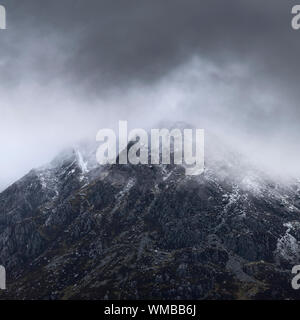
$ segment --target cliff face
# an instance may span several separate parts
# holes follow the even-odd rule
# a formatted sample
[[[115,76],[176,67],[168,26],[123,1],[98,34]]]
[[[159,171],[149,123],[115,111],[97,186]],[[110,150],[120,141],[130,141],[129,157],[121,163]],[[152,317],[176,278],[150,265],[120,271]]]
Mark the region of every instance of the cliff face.
[[[298,299],[300,293],[291,288],[291,267],[300,263],[300,189],[298,183],[280,184],[250,166],[244,164],[234,155],[224,158],[208,159],[205,174],[197,177],[186,176],[183,167],[171,165],[113,165],[100,167],[90,163],[84,153],[73,150],[61,155],[46,167],[34,170],[0,194],[0,264],[6,266],[8,291],[0,291],[0,298],[25,299],[239,299]]]

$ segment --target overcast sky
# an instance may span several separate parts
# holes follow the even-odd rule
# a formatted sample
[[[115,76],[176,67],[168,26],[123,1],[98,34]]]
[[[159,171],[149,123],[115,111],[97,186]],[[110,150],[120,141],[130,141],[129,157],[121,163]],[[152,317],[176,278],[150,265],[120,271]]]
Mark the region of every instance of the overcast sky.
[[[85,136],[94,137],[98,129],[109,126],[114,128],[119,120],[128,120],[133,127],[153,126],[161,120],[184,120],[209,130],[213,130],[227,137],[229,142],[275,169],[300,174],[299,162],[300,76],[300,32],[291,28],[291,8],[298,1],[280,0],[150,0],[1,0],[7,11],[7,30],[0,30],[0,189],[21,176],[32,168],[47,162],[63,147]]]

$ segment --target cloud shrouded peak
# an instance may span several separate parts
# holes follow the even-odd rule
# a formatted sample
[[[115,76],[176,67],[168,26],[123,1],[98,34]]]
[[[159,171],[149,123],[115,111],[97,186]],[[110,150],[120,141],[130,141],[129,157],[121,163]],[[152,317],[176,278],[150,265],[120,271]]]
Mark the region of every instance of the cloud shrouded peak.
[[[282,170],[297,171],[299,131],[299,77],[300,33],[291,28],[291,9],[296,1],[216,1],[173,0],[159,1],[133,0],[129,1],[79,0],[48,1],[26,0],[3,0],[7,13],[7,29],[0,32],[0,113],[0,137],[3,156],[0,161],[1,179],[0,186],[11,182],[31,168],[47,161],[68,144],[86,136],[94,137],[98,129],[105,126],[116,127],[119,120],[125,119],[135,127],[148,127],[162,120],[176,121],[180,120],[226,135],[229,142],[265,164]]]

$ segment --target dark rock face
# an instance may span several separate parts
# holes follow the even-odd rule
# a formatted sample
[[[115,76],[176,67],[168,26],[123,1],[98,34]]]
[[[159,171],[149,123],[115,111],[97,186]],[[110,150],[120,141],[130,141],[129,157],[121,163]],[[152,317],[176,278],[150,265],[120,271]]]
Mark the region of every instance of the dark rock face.
[[[300,293],[291,288],[292,266],[300,263],[300,189],[297,183],[279,185],[261,173],[239,164],[209,162],[204,175],[197,177],[186,177],[182,167],[170,165],[166,166],[114,165],[101,167],[89,166],[78,153],[72,152],[57,159],[48,166],[31,172],[19,181],[0,194],[0,264],[6,266],[8,290],[0,292],[0,299],[27,299],[299,299]]]

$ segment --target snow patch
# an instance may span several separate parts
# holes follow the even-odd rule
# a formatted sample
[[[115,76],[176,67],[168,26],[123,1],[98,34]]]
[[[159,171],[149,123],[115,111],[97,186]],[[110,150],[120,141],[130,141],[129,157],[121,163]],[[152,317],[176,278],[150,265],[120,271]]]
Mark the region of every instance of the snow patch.
[[[77,158],[78,162],[78,164],[83,174],[87,173],[89,172],[88,167],[88,162],[85,162],[82,155],[80,151],[77,150],[76,153]]]
[[[131,178],[130,178],[127,183],[121,191],[115,196],[116,200],[115,206],[114,207],[112,211],[113,214],[119,207],[123,198],[128,194],[131,189],[135,184],[135,179]]]
[[[257,195],[261,194],[261,184],[257,181],[256,177],[252,176],[246,176],[242,181],[242,186],[245,190],[250,191]]]
[[[288,222],[290,223],[285,223],[283,226],[287,228],[285,235],[278,239],[277,243],[276,254],[281,257],[290,262],[298,261],[300,254],[300,245],[297,240],[294,236],[290,234],[290,231],[300,227],[300,223],[298,222]]]
[[[50,170],[39,170],[41,171],[37,171],[37,174],[39,179],[41,183],[42,188],[45,190],[54,190],[57,196],[58,194],[57,186],[58,180],[54,173]]]

